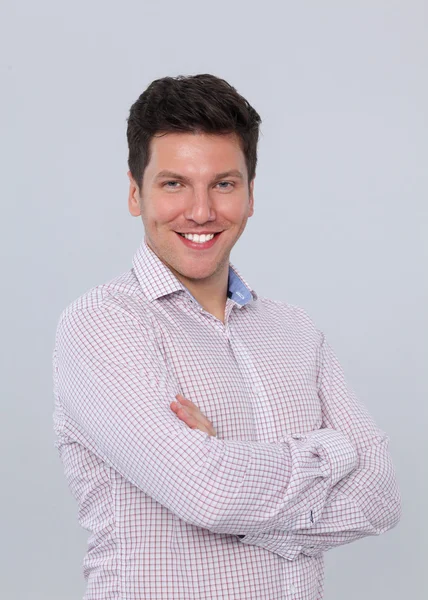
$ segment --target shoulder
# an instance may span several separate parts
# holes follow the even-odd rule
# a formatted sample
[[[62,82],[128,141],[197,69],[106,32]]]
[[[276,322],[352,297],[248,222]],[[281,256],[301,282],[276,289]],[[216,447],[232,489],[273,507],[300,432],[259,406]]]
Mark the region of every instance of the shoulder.
[[[149,302],[142,292],[134,273],[132,269],[104,283],[94,286],[68,304],[59,315],[56,330],[56,340],[67,337],[76,338],[88,337],[92,335],[103,336],[119,332],[122,327],[131,323],[140,328],[150,328],[150,317]]]
[[[300,333],[305,332],[314,335],[318,337],[321,333],[311,317],[303,307],[291,304],[286,302],[258,296],[259,309],[262,313],[270,318],[273,322],[277,321],[281,325],[294,330],[298,330]]]
[[[162,357],[153,323],[153,319],[149,301],[144,295],[132,271],[128,271],[104,284],[94,286],[70,303],[61,313],[56,327],[53,356],[55,392],[61,391],[65,396],[70,386],[78,385],[85,394],[89,385],[100,385],[118,383],[128,384],[131,378],[143,378],[147,385],[154,386],[153,381],[158,381],[153,374],[162,374]]]

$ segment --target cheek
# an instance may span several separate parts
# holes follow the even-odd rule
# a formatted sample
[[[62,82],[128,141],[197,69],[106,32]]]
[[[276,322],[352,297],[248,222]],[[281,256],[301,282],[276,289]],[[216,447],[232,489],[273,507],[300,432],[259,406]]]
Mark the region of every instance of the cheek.
[[[238,223],[244,220],[248,217],[249,213],[249,205],[248,200],[244,202],[240,202],[232,203],[228,206],[226,211],[223,213],[229,220],[233,222]]]
[[[148,204],[146,214],[149,221],[156,222],[160,224],[168,223],[178,218],[182,213],[184,209],[178,198],[164,197],[157,197],[151,198]]]

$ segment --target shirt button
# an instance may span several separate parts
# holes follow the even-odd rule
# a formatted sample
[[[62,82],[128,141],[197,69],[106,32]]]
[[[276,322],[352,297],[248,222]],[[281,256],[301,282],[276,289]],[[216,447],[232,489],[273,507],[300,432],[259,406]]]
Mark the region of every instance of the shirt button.
[[[292,583],[289,587],[289,591],[291,594],[295,594],[297,592],[297,588]]]

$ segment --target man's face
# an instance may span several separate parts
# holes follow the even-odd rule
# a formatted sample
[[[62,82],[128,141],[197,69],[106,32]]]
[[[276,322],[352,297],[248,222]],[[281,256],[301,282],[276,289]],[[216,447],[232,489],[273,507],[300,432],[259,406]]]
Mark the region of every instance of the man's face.
[[[249,187],[245,158],[235,134],[219,135],[184,133],[170,133],[153,138],[151,142],[151,158],[145,170],[140,192],[129,171],[130,186],[128,204],[132,216],[141,215],[144,225],[147,244],[164,263],[172,269],[180,279],[203,280],[219,277],[228,270],[230,251],[244,230],[248,217],[253,214],[253,193],[254,179]],[[202,243],[185,239],[180,233],[216,234],[213,239]]]

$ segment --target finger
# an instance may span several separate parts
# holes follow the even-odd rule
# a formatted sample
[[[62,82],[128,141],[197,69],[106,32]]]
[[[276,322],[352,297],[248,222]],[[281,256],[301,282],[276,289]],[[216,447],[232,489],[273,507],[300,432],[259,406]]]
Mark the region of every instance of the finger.
[[[200,419],[199,419],[192,414],[187,411],[189,410],[183,407],[179,407],[176,413],[179,418],[183,421],[190,427],[194,429],[196,428],[207,433],[212,436],[216,436],[216,432],[210,423],[207,427]]]
[[[190,400],[186,398],[181,394],[177,394],[176,397],[179,401],[181,403],[187,406],[191,406],[196,407],[196,405]]]
[[[178,402],[170,402],[170,406],[172,410],[177,414],[175,415],[182,417],[188,415],[186,416],[192,417],[195,421],[198,420],[198,416],[196,412],[197,411],[192,410],[188,407],[183,406]]]
[[[198,406],[190,400],[186,398],[180,394],[177,394],[176,398],[178,399],[180,403],[188,407],[197,409],[199,410]]]
[[[191,428],[194,429],[198,429],[207,433],[209,433],[208,428],[200,421],[191,414],[187,412],[182,408],[177,412],[177,416]]]
[[[177,394],[177,398],[181,404],[185,406],[190,412],[192,414],[194,414],[195,418],[199,419],[207,428],[212,427],[212,423],[200,410],[193,402],[185,398],[181,394]]]

